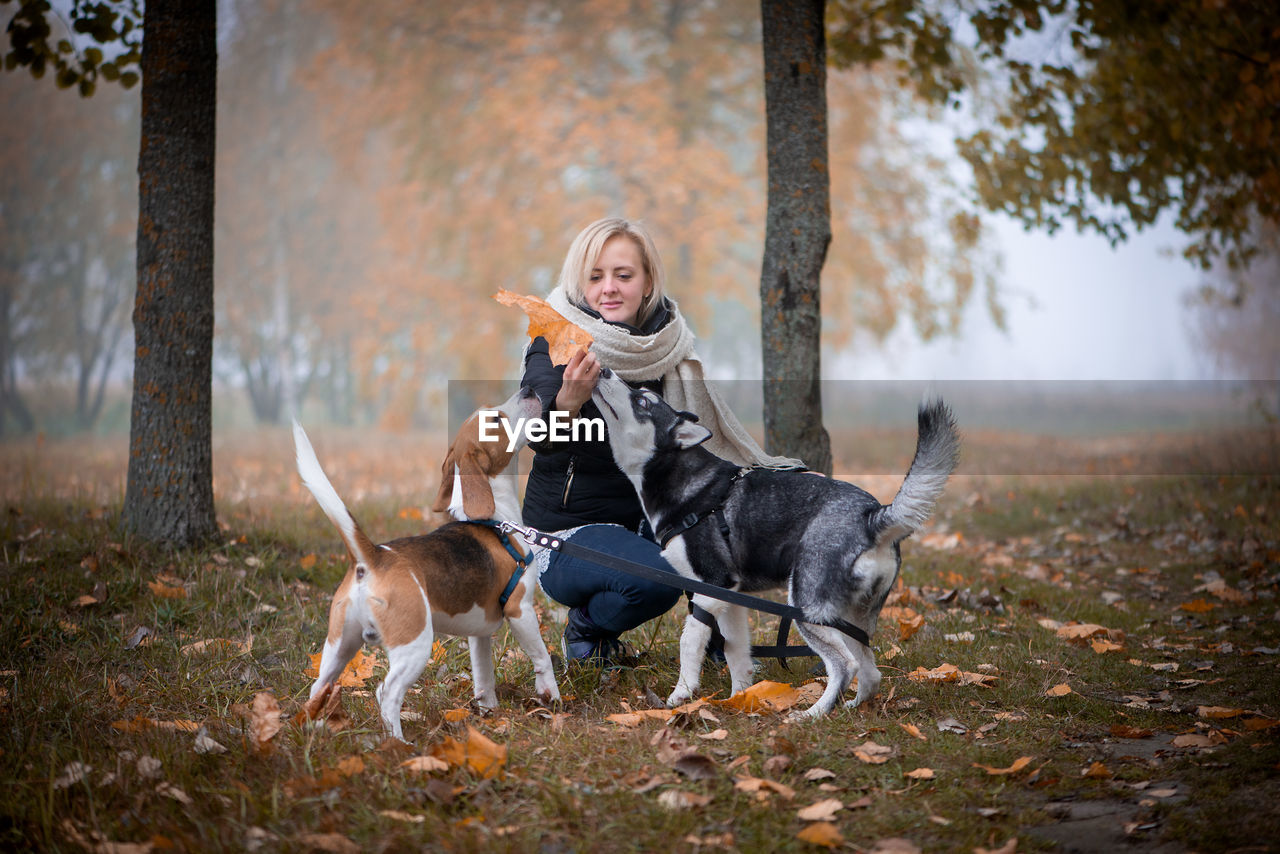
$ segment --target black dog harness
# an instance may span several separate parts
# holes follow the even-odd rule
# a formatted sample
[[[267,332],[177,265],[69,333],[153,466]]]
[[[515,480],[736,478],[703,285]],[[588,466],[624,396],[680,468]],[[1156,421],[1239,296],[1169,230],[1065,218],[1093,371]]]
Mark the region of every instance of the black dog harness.
[[[723,515],[723,507],[735,485],[754,470],[748,467],[742,467],[729,480],[722,483],[715,493],[709,509],[691,513],[679,520],[664,526],[655,534],[659,543],[664,549],[671,539],[689,530],[708,518],[713,518],[717,521],[719,529],[727,542],[730,534],[730,529]]]
[[[516,567],[509,581],[499,596],[500,607],[504,608],[526,570],[527,563],[525,554],[513,545],[509,536],[509,529],[506,523],[491,519],[489,520],[471,520],[473,524],[477,524],[493,529],[498,535],[502,544],[515,562]]]

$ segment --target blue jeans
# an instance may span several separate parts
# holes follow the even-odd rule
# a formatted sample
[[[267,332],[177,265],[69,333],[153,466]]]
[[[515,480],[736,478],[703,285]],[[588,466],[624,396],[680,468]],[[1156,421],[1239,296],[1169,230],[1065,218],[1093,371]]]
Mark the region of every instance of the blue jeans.
[[[649,581],[575,557],[552,551],[546,569],[541,577],[541,585],[546,593],[558,602],[571,608],[583,609],[590,622],[606,632],[621,634],[665,613],[677,603],[683,594],[680,589]],[[591,525],[578,530],[568,539],[577,545],[620,557],[675,574],[675,570],[660,555],[661,548],[655,543],[617,525]]]

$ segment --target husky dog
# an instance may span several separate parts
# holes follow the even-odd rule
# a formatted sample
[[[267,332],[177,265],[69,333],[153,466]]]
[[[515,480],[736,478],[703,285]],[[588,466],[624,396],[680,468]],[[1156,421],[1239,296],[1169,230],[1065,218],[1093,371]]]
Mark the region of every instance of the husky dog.
[[[606,369],[592,396],[605,420],[615,461],[633,484],[667,560],[682,575],[746,593],[787,587],[788,601],[803,612],[807,622],[797,622],[798,631],[824,663],[829,678],[823,695],[802,715],[815,718],[828,714],[856,675],[858,683],[854,706],[875,696],[882,680],[866,642],[900,570],[900,541],[923,526],[958,460],[959,439],[952,412],[940,401],[920,405],[917,448],[906,478],[893,502],[886,506],[856,486],[807,472],[741,468],[699,446],[712,435],[690,412],[677,412],[653,391],[634,390]],[[699,607],[713,616],[725,637],[725,653],[735,694],[749,686],[752,668],[747,609],[698,594],[680,640],[680,678],[667,703],[672,707],[688,701],[698,689],[701,667],[712,628],[696,615]]]

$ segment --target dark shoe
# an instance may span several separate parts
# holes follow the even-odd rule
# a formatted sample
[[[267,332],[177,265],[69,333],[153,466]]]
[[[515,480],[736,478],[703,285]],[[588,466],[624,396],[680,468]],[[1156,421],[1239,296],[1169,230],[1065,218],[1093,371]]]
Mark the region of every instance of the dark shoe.
[[[718,626],[714,626],[711,638],[707,642],[705,653],[706,657],[713,661],[721,664],[725,664],[727,660],[725,654],[725,639]]]
[[[562,640],[562,650],[566,661],[571,660],[585,661],[602,664],[608,664],[618,661],[625,653],[617,635],[601,629],[592,622],[583,609],[573,608],[568,611],[566,626]]]

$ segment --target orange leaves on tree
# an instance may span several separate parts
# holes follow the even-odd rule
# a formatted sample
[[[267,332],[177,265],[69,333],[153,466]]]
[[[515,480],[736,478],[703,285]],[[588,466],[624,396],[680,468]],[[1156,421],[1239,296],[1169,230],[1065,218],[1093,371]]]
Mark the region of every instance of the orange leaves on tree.
[[[549,345],[551,361],[556,365],[566,364],[577,351],[588,349],[594,338],[584,330],[570,322],[543,300],[534,296],[517,294],[503,289],[494,295],[494,299],[503,305],[520,307],[529,316],[528,335],[530,339],[540,336],[545,338]]]

